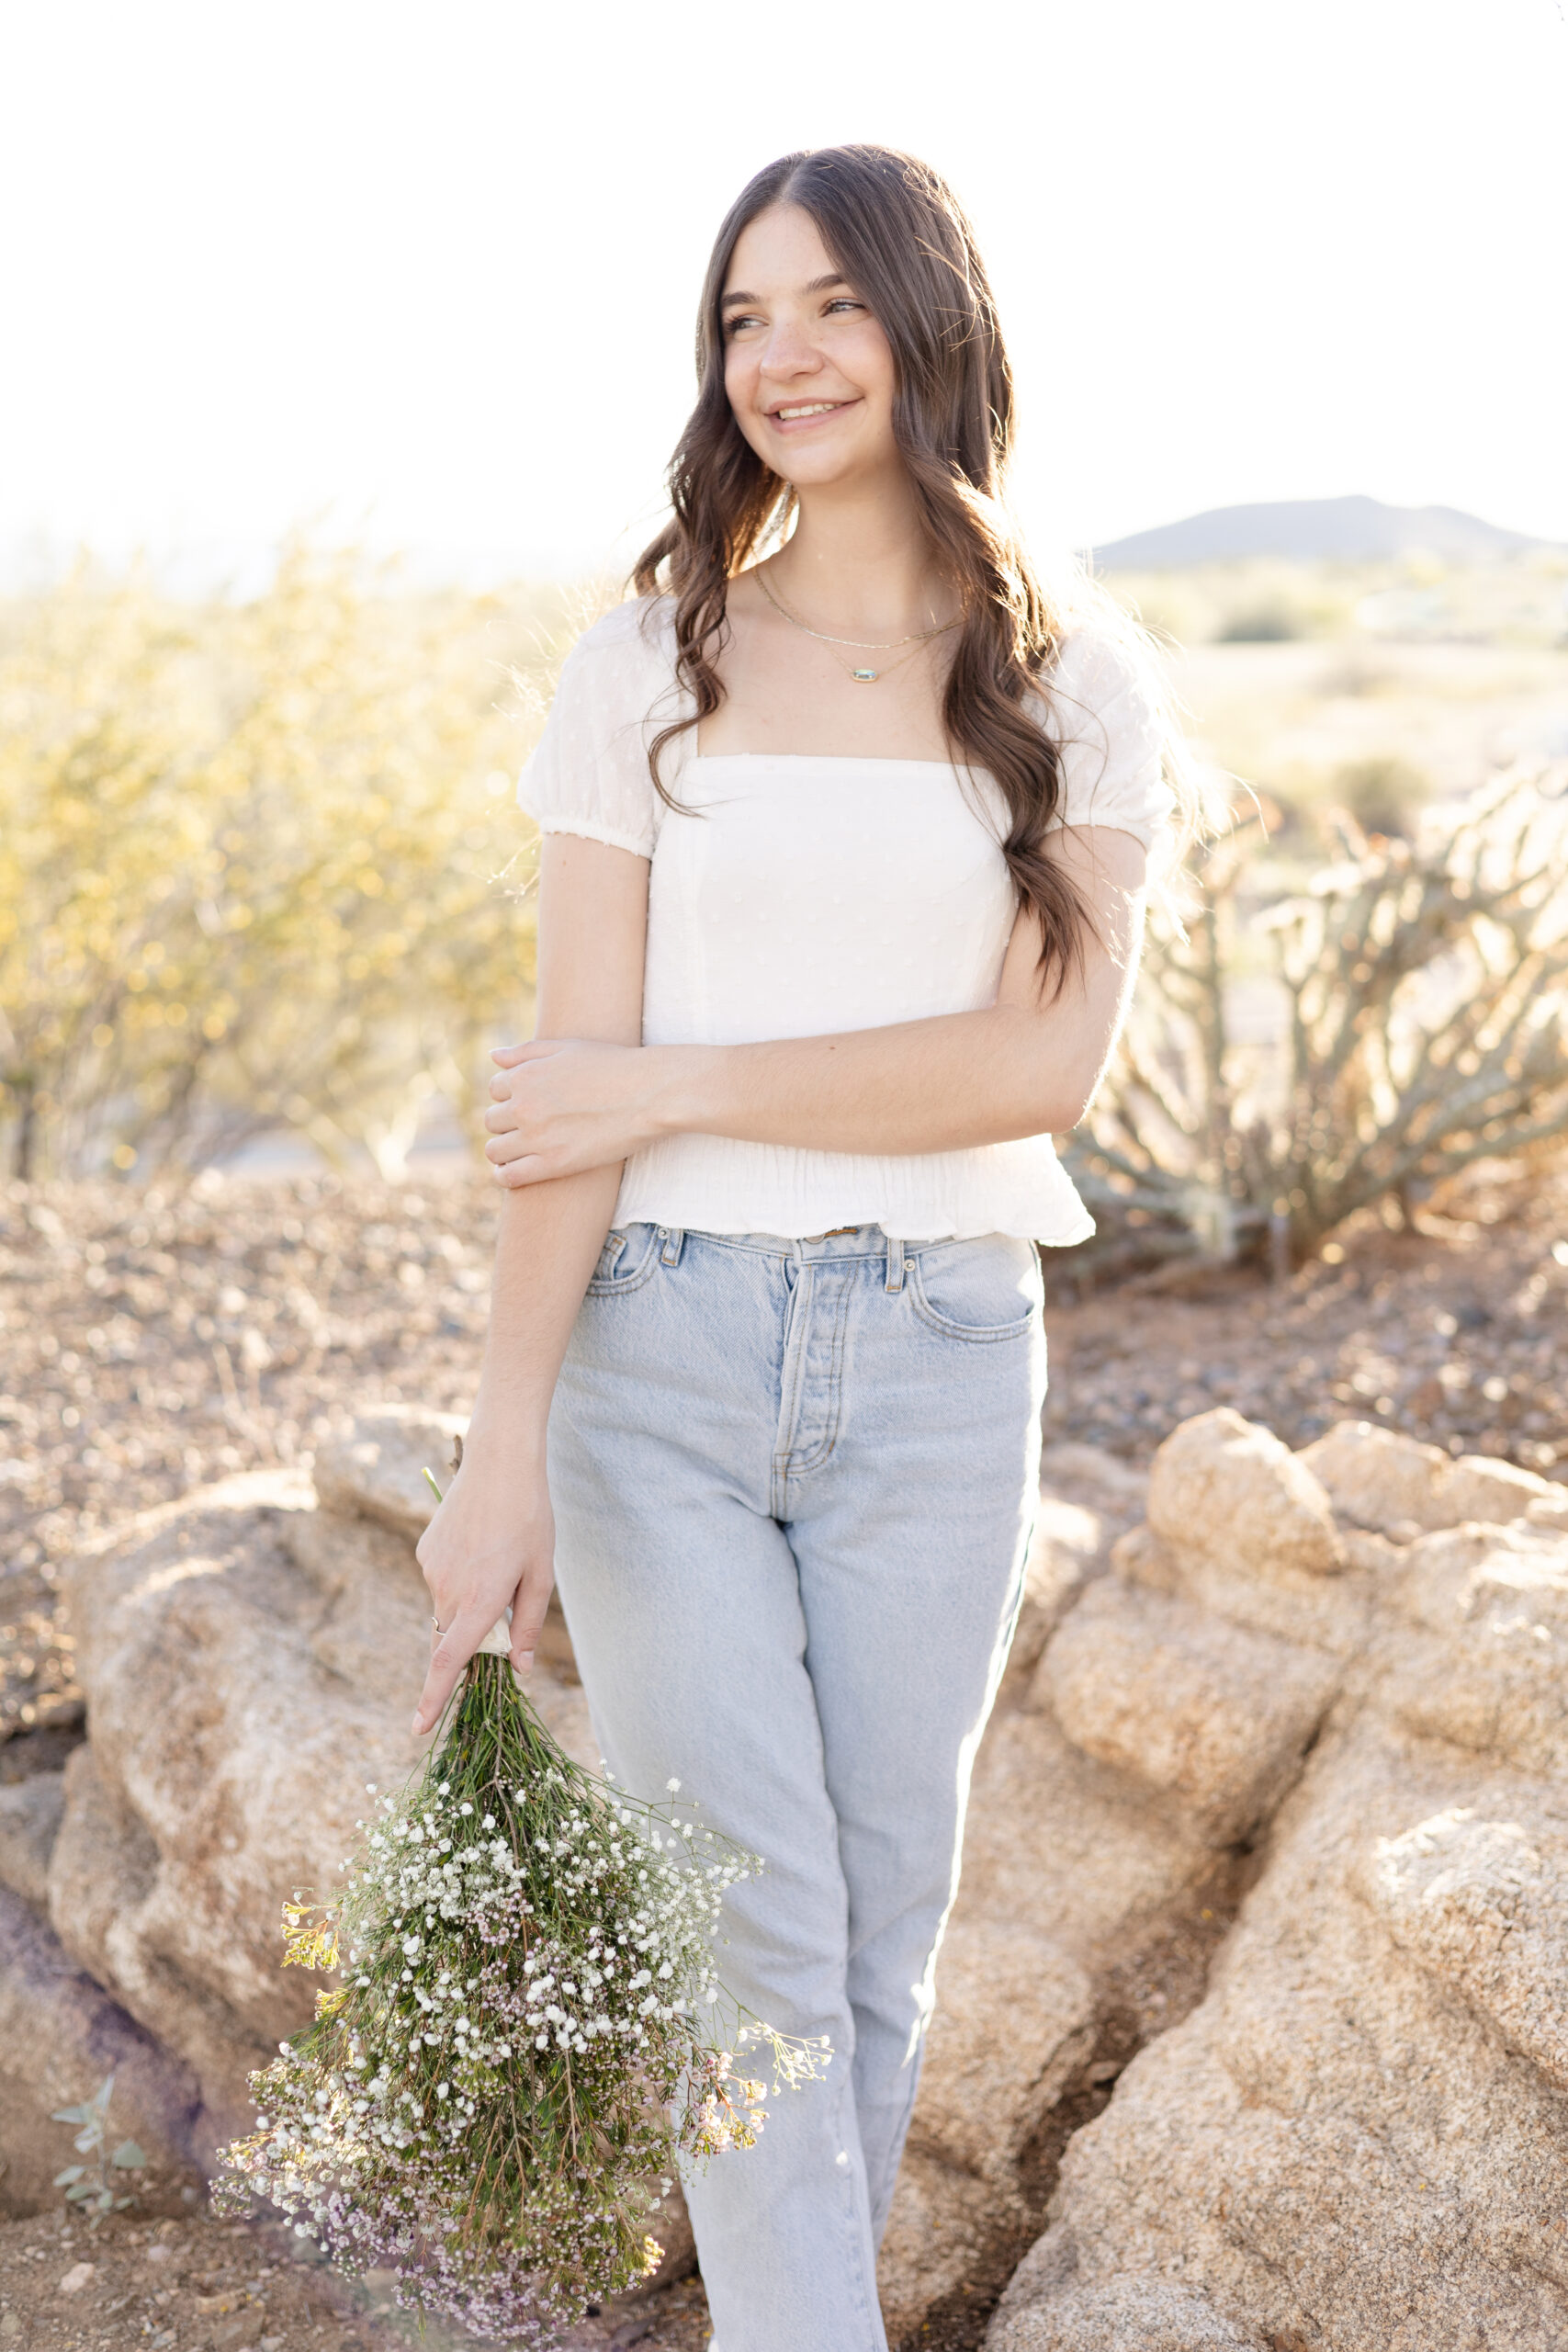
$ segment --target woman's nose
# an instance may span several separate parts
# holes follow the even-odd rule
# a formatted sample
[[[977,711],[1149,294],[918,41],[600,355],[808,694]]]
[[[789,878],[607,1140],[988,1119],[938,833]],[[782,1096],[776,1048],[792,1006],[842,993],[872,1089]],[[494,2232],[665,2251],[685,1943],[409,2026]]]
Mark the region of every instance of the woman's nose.
[[[820,370],[821,358],[811,339],[798,325],[787,321],[774,322],[761,357],[761,371],[764,376],[783,377],[793,380]]]

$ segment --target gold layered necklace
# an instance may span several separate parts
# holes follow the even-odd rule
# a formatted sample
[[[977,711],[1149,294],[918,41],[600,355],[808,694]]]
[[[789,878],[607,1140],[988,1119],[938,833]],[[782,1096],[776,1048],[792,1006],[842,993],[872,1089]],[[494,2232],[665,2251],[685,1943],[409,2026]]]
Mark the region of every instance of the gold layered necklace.
[[[845,664],[840,655],[832,656],[855,683],[876,684],[905,665],[921,646],[958,627],[956,620],[922,632],[914,632],[887,642],[851,639],[815,630],[792,612],[771,587],[764,572],[758,567],[754,575],[769,603],[788,623],[813,639],[830,647],[849,646],[862,651],[893,652],[905,646],[914,649],[898,662],[880,666]]]

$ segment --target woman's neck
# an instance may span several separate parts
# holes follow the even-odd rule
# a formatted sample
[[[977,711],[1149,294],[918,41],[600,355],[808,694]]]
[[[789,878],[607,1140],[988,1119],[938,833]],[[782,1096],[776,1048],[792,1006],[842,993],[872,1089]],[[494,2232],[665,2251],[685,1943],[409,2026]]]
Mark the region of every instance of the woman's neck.
[[[919,523],[913,490],[902,473],[897,481],[817,488],[799,494],[794,534],[767,565],[770,578],[798,616],[812,626],[849,636],[889,639],[953,619],[956,605]]]

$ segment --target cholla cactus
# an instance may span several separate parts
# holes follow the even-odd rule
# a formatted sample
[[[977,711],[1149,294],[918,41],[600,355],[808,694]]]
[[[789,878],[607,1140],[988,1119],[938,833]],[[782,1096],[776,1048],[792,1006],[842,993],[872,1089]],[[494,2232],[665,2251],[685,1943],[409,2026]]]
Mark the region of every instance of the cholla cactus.
[[[258,2129],[228,2151],[227,2206],[266,2198],[346,2268],[391,2268],[404,2303],[458,2319],[476,2333],[534,2341],[653,2270],[661,2252],[649,2232],[678,2163],[750,2144],[764,2122],[765,2081],[736,2071],[736,2051],[762,2052],[775,2090],[813,2078],[828,2063],[826,2046],[791,2041],[730,2013],[734,2048],[722,2046],[714,1939],[726,1889],[761,1866],[701,1826],[671,1781],[664,1805],[638,1804],[568,1758],[519,1691],[503,1656],[475,1658],[431,1761],[411,1792],[382,1798],[340,1900],[328,1907],[297,1899],[284,1914],[288,1961],[335,1971],[340,1985],[318,1995],[316,2021],[253,2081]]]
[[[1221,842],[1196,877],[1197,904],[1183,931],[1153,926],[1146,984],[1112,1079],[1067,1158],[1121,1257],[1235,1259],[1271,1238],[1280,1257],[1303,1258],[1351,1212],[1443,1179],[1480,1156],[1517,1151],[1568,1132],[1568,770],[1516,769],[1494,780],[1447,833],[1417,843],[1368,837],[1344,814],[1337,820],[1338,859],[1295,895],[1259,904],[1247,828]],[[1283,1023],[1276,1044],[1239,1040],[1231,1015],[1238,967],[1270,946]]]

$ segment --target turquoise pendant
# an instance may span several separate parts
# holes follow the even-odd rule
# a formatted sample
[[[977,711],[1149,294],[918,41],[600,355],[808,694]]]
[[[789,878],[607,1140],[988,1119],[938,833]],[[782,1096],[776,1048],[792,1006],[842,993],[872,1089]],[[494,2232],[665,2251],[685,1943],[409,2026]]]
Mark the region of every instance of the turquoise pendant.
[[[874,669],[855,669],[851,673],[853,680],[860,683],[876,683],[880,673]]]

